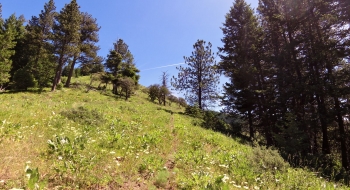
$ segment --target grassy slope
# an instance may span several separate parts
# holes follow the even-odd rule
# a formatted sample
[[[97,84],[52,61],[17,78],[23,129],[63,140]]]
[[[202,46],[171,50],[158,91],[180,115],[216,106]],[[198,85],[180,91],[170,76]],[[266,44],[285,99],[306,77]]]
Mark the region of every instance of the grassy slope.
[[[192,125],[199,122],[190,117],[179,114],[182,110],[175,105],[164,107],[149,102],[146,95],[139,91],[128,101],[94,91],[86,93],[82,90],[72,89],[64,89],[56,92],[44,92],[40,94],[25,92],[0,94],[0,189],[21,188],[28,186],[28,180],[25,176],[24,170],[26,163],[32,168],[38,167],[40,175],[39,185],[48,189],[59,187],[66,189],[199,189],[207,188],[218,189],[329,189],[346,189],[338,184],[330,183],[305,170],[288,168],[274,152],[251,147],[240,143],[240,139],[233,139],[220,134]],[[87,124],[84,119],[73,121],[65,117],[63,113],[78,109],[80,107],[96,111],[104,118],[100,122],[91,120],[92,124]],[[47,140],[53,140],[57,137],[69,137],[71,143],[55,144],[58,148],[50,153]],[[92,116],[96,116],[96,112],[90,112]],[[84,150],[79,145],[84,145]]]

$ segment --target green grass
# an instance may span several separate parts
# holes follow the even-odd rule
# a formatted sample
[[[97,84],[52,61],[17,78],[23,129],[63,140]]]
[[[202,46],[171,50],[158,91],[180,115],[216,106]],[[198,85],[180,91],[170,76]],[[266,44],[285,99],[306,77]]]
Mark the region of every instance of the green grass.
[[[139,91],[127,101],[108,93],[92,90],[87,93],[85,87],[73,89],[64,89],[54,92],[23,92],[15,93],[7,92],[0,95],[0,189],[23,188],[34,188],[33,184],[44,189],[190,189],[344,189],[348,188],[338,184],[327,181],[306,170],[291,168],[282,160],[277,151],[267,150],[262,147],[252,147],[242,144],[240,139],[231,138],[218,133],[195,126],[199,121],[191,117],[180,114],[184,110],[176,105],[164,107],[148,101],[147,95]],[[26,176],[25,169],[26,165],[32,169],[32,173],[38,171],[39,181],[30,173],[32,177]],[[73,78],[82,83],[89,83],[89,77]]]

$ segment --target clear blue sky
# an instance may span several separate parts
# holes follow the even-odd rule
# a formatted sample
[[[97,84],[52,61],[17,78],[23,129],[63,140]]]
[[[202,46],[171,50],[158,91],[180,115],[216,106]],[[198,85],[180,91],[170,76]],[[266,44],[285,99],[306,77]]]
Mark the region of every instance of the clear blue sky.
[[[221,39],[223,36],[220,28],[225,20],[225,15],[229,12],[230,8],[235,0],[128,0],[77,0],[81,11],[90,13],[97,21],[101,29],[99,33],[100,41],[98,44],[101,48],[99,55],[106,57],[114,42],[121,37],[127,44],[136,61],[136,65],[141,71],[140,85],[148,86],[159,82],[162,71],[168,71],[170,76],[178,74],[175,66],[152,69],[153,68],[176,64],[184,62],[183,56],[190,56],[193,49],[193,45],[199,38],[212,43],[214,52],[217,52],[217,47],[222,46]],[[14,13],[18,16],[23,14],[28,21],[33,16],[38,16],[44,5],[49,0],[1,0],[4,19]],[[60,11],[65,4],[70,2],[70,0],[55,0],[57,11]],[[258,0],[246,0],[254,9],[258,4]]]

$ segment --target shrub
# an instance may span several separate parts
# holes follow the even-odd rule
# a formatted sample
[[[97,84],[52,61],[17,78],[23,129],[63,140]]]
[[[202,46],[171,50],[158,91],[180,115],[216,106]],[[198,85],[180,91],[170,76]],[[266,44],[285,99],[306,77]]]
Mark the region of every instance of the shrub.
[[[216,130],[214,131],[219,131],[223,133],[231,133],[231,126],[222,119],[221,119],[218,117],[220,113],[217,113],[213,111],[204,111],[202,126],[203,127],[209,129]]]
[[[89,110],[83,107],[77,107],[79,108],[74,108],[70,110],[61,112],[60,114],[65,117],[69,119],[82,124],[93,125],[100,125],[104,122],[103,115],[101,114],[96,110]]]
[[[163,171],[159,171],[156,176],[156,182],[155,180],[154,185],[160,188],[165,188],[168,180],[169,174],[170,173],[166,170],[161,170]]]
[[[258,146],[253,148],[253,151],[251,156],[247,156],[249,160],[249,162],[254,166],[251,168],[255,168],[257,173],[263,173],[267,171],[271,171],[273,172],[277,170],[282,171],[286,170],[289,166],[289,164],[282,158],[277,150],[271,148],[267,148],[262,146]]]
[[[202,116],[202,110],[198,107],[200,106],[196,105],[192,106],[188,105],[185,110],[185,114],[198,118],[201,118]]]
[[[168,97],[169,103],[170,106],[171,104],[172,103],[178,103],[178,98],[177,97],[173,95],[169,95]]]
[[[179,106],[184,107],[188,106],[187,105],[187,103],[185,99],[181,97],[179,97],[178,100]]]
[[[81,69],[80,68],[76,68],[75,70],[74,68],[74,74],[76,78],[80,77],[81,75]]]
[[[142,87],[141,90],[142,93],[149,94],[149,89],[145,87]]]
[[[36,86],[36,82],[34,77],[30,72],[30,71],[25,68],[20,68],[22,69],[17,70],[14,75],[13,80],[15,83],[15,88],[21,90],[26,90],[30,87],[34,87]]]
[[[68,78],[69,77],[63,76],[61,78],[61,83],[64,83],[62,84],[66,83],[66,82]]]
[[[56,87],[57,90],[62,90],[63,88],[63,83],[58,83]]]
[[[148,88],[148,94],[152,102],[154,102],[158,97],[159,92],[160,88],[160,85],[156,84],[152,85],[151,84]]]
[[[124,77],[126,78],[121,78],[123,79],[118,80],[118,84],[121,88],[121,92],[124,92],[125,94],[125,100],[126,100],[130,97],[132,92],[134,91],[135,87],[135,82],[132,78],[128,77]]]

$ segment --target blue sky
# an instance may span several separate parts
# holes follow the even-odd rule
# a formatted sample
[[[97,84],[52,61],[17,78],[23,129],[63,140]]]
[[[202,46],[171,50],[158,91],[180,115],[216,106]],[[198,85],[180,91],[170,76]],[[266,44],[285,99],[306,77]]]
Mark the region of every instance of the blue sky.
[[[176,66],[164,67],[162,66],[178,64],[184,62],[183,56],[190,56],[193,49],[193,45],[198,39],[202,39],[207,42],[211,42],[213,46],[212,50],[217,53],[217,47],[222,46],[221,39],[223,36],[220,28],[225,20],[225,15],[229,12],[230,8],[235,0],[133,0],[77,0],[81,11],[90,13],[97,21],[101,29],[99,33],[100,40],[98,44],[100,47],[99,55],[106,57],[114,42],[120,38],[126,42],[135,59],[137,67],[141,70],[140,75],[141,75],[140,84],[146,86],[160,82],[160,76],[163,71],[167,71],[170,76],[177,75]],[[38,16],[44,5],[49,0],[1,0],[3,19],[14,13],[18,16],[23,14],[28,21],[33,15]],[[57,11],[60,11],[65,4],[70,2],[70,0],[55,0]],[[258,0],[246,0],[254,9],[258,4]],[[163,67],[156,69],[151,68]]]

